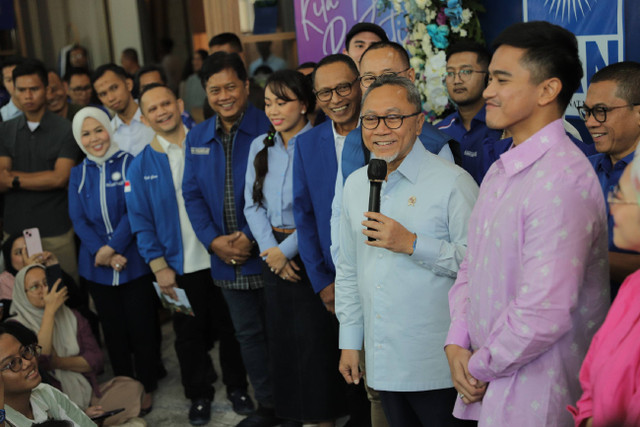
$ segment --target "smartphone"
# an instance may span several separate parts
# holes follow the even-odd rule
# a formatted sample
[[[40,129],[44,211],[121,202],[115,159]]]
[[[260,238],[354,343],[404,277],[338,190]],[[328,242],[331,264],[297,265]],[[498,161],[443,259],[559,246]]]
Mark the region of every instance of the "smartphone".
[[[100,415],[95,417],[92,417],[91,420],[95,421],[102,420],[109,417],[119,413],[125,410],[125,408],[120,408],[109,411],[107,411]]]
[[[42,253],[43,251],[39,230],[38,228],[32,228],[23,230],[23,235],[25,239],[27,254],[30,257],[35,254]]]

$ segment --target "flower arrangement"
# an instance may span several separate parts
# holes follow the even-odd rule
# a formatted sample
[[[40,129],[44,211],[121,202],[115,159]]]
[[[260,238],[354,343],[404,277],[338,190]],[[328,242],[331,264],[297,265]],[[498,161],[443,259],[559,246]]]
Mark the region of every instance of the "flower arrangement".
[[[445,51],[449,45],[454,43],[461,39],[470,39],[483,43],[484,41],[477,13],[486,11],[479,0],[378,0],[377,8],[380,13],[392,8],[396,14],[403,14],[406,27],[406,38],[402,43],[411,56],[411,66],[416,70],[416,82],[423,99],[423,108],[430,122],[436,121],[449,108],[449,99],[443,77],[446,71],[446,60]]]

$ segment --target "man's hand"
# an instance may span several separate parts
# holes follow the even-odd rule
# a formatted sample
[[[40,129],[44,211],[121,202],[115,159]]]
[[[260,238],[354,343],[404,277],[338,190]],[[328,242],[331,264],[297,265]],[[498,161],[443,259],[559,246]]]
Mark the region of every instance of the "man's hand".
[[[463,402],[468,404],[481,401],[486,391],[487,384],[474,378],[468,371],[468,366],[469,360],[472,354],[469,350],[453,344],[450,344],[445,347],[445,351],[449,364],[452,378],[454,386],[461,396]]]
[[[10,171],[7,169],[1,169],[0,172],[0,192],[5,192],[13,188],[13,179],[14,178]]]
[[[283,254],[281,250],[278,246],[274,246],[260,253],[260,256],[265,258],[264,260],[270,268],[273,273],[279,275],[284,268],[288,262],[287,257]]]
[[[103,266],[110,267],[111,257],[115,254],[115,250],[107,245],[103,245],[98,251],[95,256],[94,266]]]
[[[333,314],[335,314],[335,283],[332,283],[326,287],[319,292],[319,295],[327,310]]]
[[[97,405],[95,406],[90,406],[85,410],[85,414],[90,418],[97,417],[105,413],[101,406]]]
[[[339,363],[339,371],[342,375],[348,384],[358,384],[364,373],[359,371],[359,350],[345,349],[341,351],[341,355]]]
[[[374,212],[365,212],[364,215],[369,219],[362,221],[362,225],[366,227],[362,232],[365,236],[375,238],[375,241],[364,241],[368,245],[387,249],[394,252],[403,253],[410,255],[413,253],[413,244],[416,237],[415,234],[409,231],[401,224],[394,220],[382,214]],[[372,230],[366,229],[371,228]]]
[[[156,281],[158,284],[162,293],[170,297],[176,301],[178,301],[178,298],[174,288],[178,287],[177,286],[175,275],[175,271],[169,267],[166,267],[162,269],[155,272]]]
[[[211,250],[224,262],[231,265],[239,265],[244,263],[249,258],[252,246],[245,234],[237,230],[237,232],[227,235],[220,236],[213,240],[210,245]]]

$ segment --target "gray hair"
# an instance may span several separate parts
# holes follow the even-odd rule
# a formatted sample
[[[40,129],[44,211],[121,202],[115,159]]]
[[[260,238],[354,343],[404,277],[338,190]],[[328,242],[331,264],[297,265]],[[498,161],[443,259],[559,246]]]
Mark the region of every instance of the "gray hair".
[[[421,97],[418,89],[413,82],[407,78],[394,75],[381,75],[372,83],[366,91],[362,99],[362,106],[370,93],[373,90],[386,85],[394,85],[405,89],[407,98],[410,103],[416,107],[416,111],[422,111],[422,106]]]

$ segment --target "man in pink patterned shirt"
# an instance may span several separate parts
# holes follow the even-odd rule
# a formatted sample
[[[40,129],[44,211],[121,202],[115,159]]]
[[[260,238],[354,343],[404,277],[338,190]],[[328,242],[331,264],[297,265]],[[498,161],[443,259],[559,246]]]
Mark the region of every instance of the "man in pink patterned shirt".
[[[607,221],[600,185],[588,160],[565,134],[561,118],[572,96],[579,86],[582,72],[575,36],[563,28],[544,22],[517,23],[507,29],[493,42],[497,49],[489,66],[490,82],[483,95],[487,101],[486,120],[489,127],[507,130],[513,138],[513,146],[492,165],[485,178],[469,222],[468,249],[449,297],[452,322],[445,346],[454,384],[459,394],[453,414],[458,418],[479,420],[479,426],[572,426],[572,417],[564,408],[580,396],[578,372],[591,340],[606,315],[609,297],[608,281]]]

